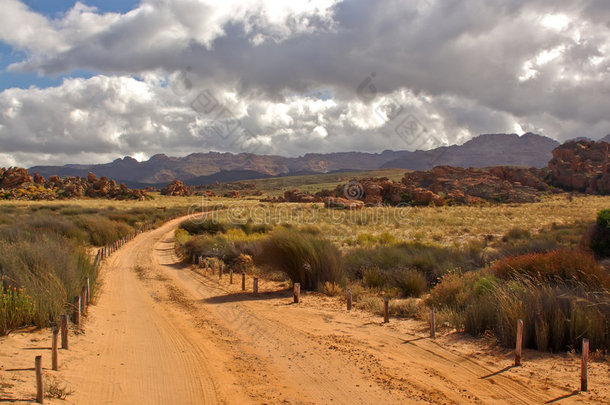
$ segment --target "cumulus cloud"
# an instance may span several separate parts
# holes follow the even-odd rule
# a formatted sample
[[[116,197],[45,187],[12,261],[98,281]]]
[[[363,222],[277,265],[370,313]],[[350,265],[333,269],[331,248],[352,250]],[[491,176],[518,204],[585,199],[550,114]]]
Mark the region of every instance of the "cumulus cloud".
[[[600,137],[610,132],[607,104],[610,95],[608,50],[610,46],[610,12],[604,0],[472,1],[324,0],[306,2],[159,0],[144,0],[133,10],[124,14],[103,12],[80,3],[54,20],[33,12],[17,0],[6,0],[0,22],[0,40],[26,53],[25,59],[8,67],[14,71],[35,71],[45,75],[68,74],[79,68],[98,72],[92,79],[66,79],[59,87],[43,89],[8,89],[0,94],[0,162],[36,163],[91,160],[102,161],[124,154],[147,156],[160,152],[176,155],[205,150],[250,151],[295,155],[304,153],[353,150],[420,149],[461,142],[479,133],[533,131],[562,140],[578,136]],[[208,92],[225,114],[219,119],[190,105],[203,92]],[[222,134],[237,128],[243,135],[238,140]]]

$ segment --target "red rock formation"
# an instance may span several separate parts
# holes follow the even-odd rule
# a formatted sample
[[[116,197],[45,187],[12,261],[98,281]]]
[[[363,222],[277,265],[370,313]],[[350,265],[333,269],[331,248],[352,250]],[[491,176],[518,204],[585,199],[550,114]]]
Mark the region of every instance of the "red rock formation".
[[[187,196],[191,194],[191,192],[189,188],[183,184],[183,182],[179,180],[174,180],[161,190],[161,195],[176,196]]]
[[[11,199],[36,200],[44,200],[78,198],[86,195],[91,197],[117,199],[143,199],[148,196],[140,190],[132,190],[124,186],[118,187],[114,181],[109,181],[105,178],[92,182],[86,181],[92,179],[90,175],[87,180],[77,177],[71,177],[61,178],[55,175],[50,176],[47,182],[42,176],[35,174],[33,179],[25,168],[10,168],[8,169],[0,169],[0,198]]]
[[[551,174],[550,183],[567,191],[578,191],[593,194],[610,194],[610,144],[606,142],[599,142],[580,140],[567,142],[553,150],[553,157],[548,164],[548,168]]]

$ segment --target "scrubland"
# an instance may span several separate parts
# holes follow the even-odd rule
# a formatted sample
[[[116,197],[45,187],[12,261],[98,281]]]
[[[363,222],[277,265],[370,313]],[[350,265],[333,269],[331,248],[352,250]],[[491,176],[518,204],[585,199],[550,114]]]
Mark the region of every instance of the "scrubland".
[[[67,202],[2,203],[0,218],[0,269],[3,284],[0,333],[6,333],[19,326],[30,324],[42,326],[54,323],[86,277],[94,277],[88,248],[110,243],[147,224],[159,225],[171,217],[201,213],[184,222],[176,233],[177,246],[185,258],[198,256],[264,277],[300,283],[304,290],[314,290],[342,299],[349,288],[357,305],[374,312],[381,312],[381,296],[391,297],[390,309],[393,315],[425,319],[429,305],[436,306],[440,326],[468,332],[476,336],[486,334],[506,346],[514,344],[516,319],[525,319],[527,347],[554,351],[576,349],[580,338],[589,337],[593,350],[607,350],[610,346],[610,301],[608,271],[600,262],[605,254],[595,256],[590,247],[603,251],[605,238],[591,228],[599,212],[610,205],[610,198],[593,196],[568,198],[558,195],[547,197],[540,203],[467,207],[370,207],[357,211],[325,209],[321,204],[275,204],[246,199],[159,197],[145,202],[123,202],[100,200],[79,200]]]
[[[590,196],[569,200],[564,196],[551,196],[538,203],[471,207],[371,207],[359,211],[331,210],[315,204],[264,204],[246,200],[225,202],[223,210],[215,211],[208,217],[185,221],[176,233],[184,257],[205,256],[228,265],[243,268],[244,256],[252,259],[247,271],[276,278],[283,273],[287,283],[299,282],[303,288],[343,298],[348,287],[359,306],[381,313],[381,296],[391,296],[390,309],[394,316],[426,318],[429,306],[436,306],[440,325],[479,336],[487,335],[506,347],[514,344],[517,319],[525,320],[525,347],[556,351],[577,349],[582,337],[590,338],[592,349],[606,351],[610,348],[610,299],[608,270],[590,248],[604,238],[590,236],[599,211],[609,206],[610,198]]]

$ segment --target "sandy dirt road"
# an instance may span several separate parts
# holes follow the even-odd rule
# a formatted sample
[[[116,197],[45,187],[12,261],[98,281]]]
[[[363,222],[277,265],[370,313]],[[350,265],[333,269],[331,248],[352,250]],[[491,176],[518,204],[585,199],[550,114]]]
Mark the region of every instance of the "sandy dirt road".
[[[529,355],[532,359],[519,368],[510,368],[510,353],[490,348],[456,334],[429,339],[423,323],[414,321],[392,321],[384,326],[377,318],[358,310],[347,313],[340,301],[315,294],[304,294],[301,304],[293,305],[290,291],[278,290],[278,283],[262,282],[259,295],[241,292],[241,276],[230,285],[227,274],[223,279],[181,263],[174,250],[173,232],[179,223],[178,218],[155,230],[138,236],[105,261],[101,274],[102,284],[95,306],[91,307],[82,333],[73,335],[70,351],[62,351],[60,372],[44,371],[48,375],[55,373],[74,390],[66,402],[80,404],[417,404],[494,404],[565,403],[610,403],[608,363],[593,363],[591,372],[589,393],[576,393],[579,365],[575,359]],[[18,335],[2,341],[0,381],[12,386],[0,392],[11,393],[0,400],[27,399],[31,392],[21,388],[34,379],[19,355],[27,345],[36,346],[30,335]],[[38,347],[49,358],[48,351]],[[31,357],[38,350],[29,350]]]

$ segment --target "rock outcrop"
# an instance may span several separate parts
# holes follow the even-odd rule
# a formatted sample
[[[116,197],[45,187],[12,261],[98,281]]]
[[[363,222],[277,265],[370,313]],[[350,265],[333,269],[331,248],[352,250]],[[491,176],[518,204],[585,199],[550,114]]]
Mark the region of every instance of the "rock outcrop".
[[[77,198],[86,196],[96,198],[117,199],[121,200],[130,199],[144,199],[148,196],[144,191],[129,189],[123,184],[117,186],[116,182],[103,177],[98,180],[96,176],[90,174],[87,179],[79,177],[69,177],[61,178],[54,174],[47,180],[36,172],[32,178],[26,169],[12,167],[7,169],[0,168],[0,199],[42,200],[65,199]]]
[[[180,180],[174,180],[161,190],[160,192],[162,195],[173,196],[187,196],[192,194],[192,190],[188,187]]]
[[[550,183],[567,191],[577,191],[592,194],[610,194],[610,144],[606,142],[599,142],[584,140],[566,142],[553,151],[553,157],[547,166],[550,172]]]

